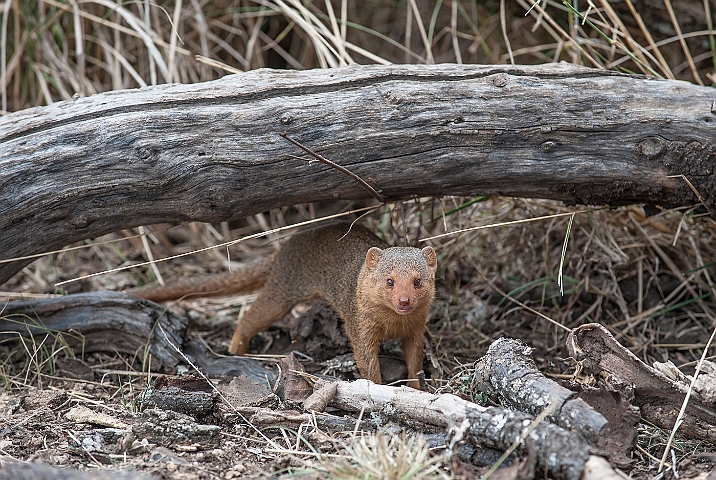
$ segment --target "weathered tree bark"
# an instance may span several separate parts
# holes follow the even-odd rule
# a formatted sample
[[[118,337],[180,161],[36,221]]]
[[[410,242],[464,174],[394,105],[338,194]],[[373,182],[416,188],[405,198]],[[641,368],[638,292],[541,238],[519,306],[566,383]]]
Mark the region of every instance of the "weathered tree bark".
[[[500,405],[518,410],[535,416],[555,403],[554,411],[546,417],[551,422],[576,433],[603,452],[607,452],[608,457],[613,464],[626,467],[632,463],[631,455],[637,436],[637,427],[640,417],[638,409],[614,392],[584,387],[579,394],[544,376],[537,368],[531,356],[532,349],[519,340],[503,337],[493,342],[484,356],[475,362],[473,384],[480,391],[499,401]],[[586,401],[578,395],[588,397]]]
[[[152,408],[135,415],[131,420],[133,433],[139,438],[146,438],[151,442],[166,446],[175,446],[185,443],[191,444],[198,443],[205,447],[218,445],[221,439],[221,427],[217,425],[207,425],[196,422],[192,416],[169,410],[156,409]]]
[[[647,203],[674,206],[696,203],[696,196],[682,179],[669,176],[684,174],[709,203],[716,192],[716,95],[714,89],[559,64],[536,66],[355,66],[332,70],[286,71],[259,70],[200,84],[172,85],[107,93],[14,113],[0,119],[0,260],[30,255],[123,228],[162,222],[230,220],[281,206],[317,200],[369,198],[369,193],[352,179],[328,166],[287,157],[303,153],[277,134],[283,132],[356,173],[390,200],[422,196],[490,194],[548,198],[583,204]],[[4,282],[31,260],[0,263],[0,283]]]
[[[367,410],[397,417],[407,417],[414,420],[455,429],[467,441],[503,450],[507,449],[529,426],[533,418],[526,414],[497,407],[483,407],[450,394],[435,395],[406,387],[399,388],[374,384],[366,380],[359,380],[352,382],[338,382],[337,393],[330,405],[349,411]],[[521,449],[530,451],[539,467],[548,469],[551,476],[558,479],[575,480],[582,478],[587,463],[592,457],[589,444],[581,437],[558,426],[547,422],[541,422],[531,431],[520,445]]]
[[[275,373],[251,358],[234,356],[226,357],[216,357],[199,338],[185,338],[188,319],[178,315],[155,303],[141,298],[119,292],[97,291],[47,299],[8,302],[2,306],[2,317],[0,321],[0,339],[15,335],[56,335],[63,332],[63,339],[75,351],[91,352],[96,351],[120,352],[134,354],[147,348],[159,364],[169,371],[174,371],[177,365],[186,361],[174,348],[179,348],[195,365],[211,378],[245,375],[254,382],[274,381]]]
[[[134,354],[147,349],[161,365],[171,371],[183,360],[169,342],[173,343],[177,348],[182,348],[187,324],[187,320],[150,301],[118,292],[98,291],[54,298],[25,301],[16,301],[5,304],[0,322],[0,338],[7,338],[11,331],[21,335],[41,336],[63,334],[63,339],[75,352],[112,351]]]
[[[142,405],[147,407],[173,411],[189,415],[206,414],[214,409],[218,394],[204,378],[191,376],[169,376],[163,375],[156,378],[152,386],[145,389],[140,397]]]
[[[546,417],[552,422],[566,429],[574,431],[592,444],[596,444],[596,439],[607,424],[607,420],[573,392],[543,375],[537,368],[531,357],[532,349],[521,341],[503,337],[493,342],[484,356],[475,363],[473,382],[477,385],[478,390],[500,400],[501,404],[532,415],[537,415],[552,404],[558,402],[554,412]]]
[[[617,342],[608,330],[600,324],[586,324],[574,329],[568,336],[567,344],[570,355],[579,360],[589,360],[585,364],[587,371],[592,371],[601,377],[610,388],[630,392],[635,399],[631,402],[639,407],[643,418],[665,429],[672,429],[690,385],[669,378],[659,371],[645,364],[630,351]],[[682,433],[716,443],[716,409],[711,398],[706,398],[695,388],[691,394],[685,416],[678,430]]]

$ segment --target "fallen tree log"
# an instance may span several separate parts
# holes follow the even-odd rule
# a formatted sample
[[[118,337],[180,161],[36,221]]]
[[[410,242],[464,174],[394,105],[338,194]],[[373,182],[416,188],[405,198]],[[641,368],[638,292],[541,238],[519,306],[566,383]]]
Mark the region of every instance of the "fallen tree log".
[[[534,66],[419,65],[357,66],[329,70],[295,71],[259,70],[200,84],[172,85],[106,93],[13,113],[0,119],[0,285],[32,260],[1,261],[54,249],[115,230],[162,222],[200,221],[213,222],[240,218],[272,208],[317,200],[370,198],[370,194],[358,183],[329,166],[288,157],[302,152],[278,135],[283,132],[356,173],[390,200],[427,196],[486,194],[548,198],[583,204],[649,203],[672,207],[697,203],[696,195],[678,175],[684,175],[710,206],[716,191],[716,95],[713,89],[561,64]]]
[[[394,387],[374,384],[366,380],[357,380],[353,382],[338,382],[337,392],[331,402],[332,406],[350,411],[379,412],[390,417],[405,417],[422,422],[452,428],[461,437],[470,442],[502,450],[509,448],[514,441],[526,433],[533,418],[526,414],[497,407],[483,407],[450,394],[435,395],[406,387]],[[578,435],[548,422],[542,422],[535,426],[520,443],[520,449],[533,455],[538,467],[548,470],[553,478],[568,480],[595,478],[589,473],[595,464],[599,465],[598,470],[608,478],[615,473],[604,459],[591,454],[591,446]]]
[[[594,323],[582,325],[574,329],[568,336],[567,345],[570,355],[578,360],[585,361],[585,371],[594,374],[612,389],[624,392],[633,397],[632,403],[641,409],[641,416],[647,421],[665,429],[673,428],[689,387],[686,383],[669,378],[660,371],[645,364],[635,355],[619,343],[603,325]],[[712,397],[706,396],[697,389],[693,389],[682,422],[679,427],[680,432],[716,444],[716,411]],[[706,383],[709,387],[714,382],[709,379]],[[701,376],[706,377],[708,372],[702,371]]]
[[[18,335],[29,336],[57,336],[62,333],[63,341],[76,352],[113,351],[136,355],[142,360],[148,352],[165,368],[171,371],[183,360],[172,345],[182,348],[188,320],[151,301],[117,292],[98,291],[51,298],[9,302],[3,305],[0,321],[0,339],[7,339]]]
[[[218,357],[198,338],[185,338],[188,319],[148,300],[119,292],[97,291],[52,298],[9,302],[0,307],[0,340],[19,336],[55,336],[62,334],[63,341],[75,351],[90,352],[98,351],[137,354],[146,350],[168,371],[175,371],[178,363],[186,363],[186,359],[176,349],[181,350],[191,362],[212,378],[244,375],[256,382],[274,381],[275,373],[263,367],[260,362],[250,358],[234,356]]]
[[[501,404],[532,415],[537,415],[554,402],[558,402],[554,412],[547,417],[549,421],[577,433],[592,444],[596,444],[596,439],[607,424],[607,420],[573,392],[543,375],[537,368],[531,357],[532,349],[519,340],[503,337],[492,343],[485,355],[475,362],[473,381],[479,391],[499,399]]]

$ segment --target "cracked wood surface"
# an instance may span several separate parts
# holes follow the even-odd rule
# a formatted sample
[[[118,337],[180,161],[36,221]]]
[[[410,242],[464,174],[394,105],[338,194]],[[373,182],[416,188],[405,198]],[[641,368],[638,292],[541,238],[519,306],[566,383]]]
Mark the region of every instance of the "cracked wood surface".
[[[697,203],[696,195],[678,175],[685,174],[709,205],[716,189],[713,173],[716,160],[716,89],[559,64],[536,66],[417,65],[359,66],[325,70],[297,71],[258,70],[199,84],[176,84],[105,93],[14,113],[0,118],[0,261],[50,250],[116,230],[160,222],[225,221],[292,204],[319,200],[369,198],[369,193],[349,177],[328,166],[289,157],[303,153],[278,135],[282,132],[360,176],[390,200],[433,195],[500,195],[547,198],[582,204],[650,203],[672,207]],[[32,260],[0,263],[0,285]]]

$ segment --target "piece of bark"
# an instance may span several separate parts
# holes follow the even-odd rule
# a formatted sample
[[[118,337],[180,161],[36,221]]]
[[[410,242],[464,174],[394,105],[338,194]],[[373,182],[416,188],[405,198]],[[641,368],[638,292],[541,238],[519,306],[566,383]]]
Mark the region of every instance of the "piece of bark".
[[[645,364],[615,340],[605,327],[599,324],[587,324],[574,329],[568,336],[567,345],[571,356],[578,360],[585,360],[586,372],[598,374],[600,370],[608,374],[605,380],[608,385],[614,389],[624,391],[627,396],[633,395],[633,403],[639,407],[643,418],[665,429],[672,429],[688,389],[688,385],[671,380],[655,369]],[[691,395],[683,424],[678,428],[681,433],[716,443],[716,407],[703,400],[698,392],[694,391]]]
[[[282,372],[281,384],[277,390],[277,394],[280,398],[296,402],[302,402],[308,398],[313,392],[313,388],[304,377],[295,372],[305,373],[305,369],[298,361],[292,351],[290,354],[281,359],[281,374]]]
[[[260,362],[251,358],[243,356],[232,356],[234,355],[220,357],[215,355],[200,338],[190,338],[185,339],[183,351],[192,362],[209,378],[232,378],[244,375],[252,382],[265,384],[275,381],[276,375],[274,371],[264,367]]]
[[[217,387],[222,394],[222,398],[223,402],[218,405],[226,412],[230,413],[235,409],[249,406],[258,407],[278,406],[279,398],[271,392],[266,382],[255,382],[245,375],[241,376],[232,378],[230,382],[217,385]]]
[[[149,409],[133,417],[131,421],[133,434],[138,438],[146,438],[152,443],[156,443],[165,446],[192,445],[197,444],[202,447],[208,447],[218,445],[220,438],[220,427],[216,425],[206,425],[197,423],[193,418],[187,415],[169,410]]]
[[[66,419],[75,423],[96,425],[118,429],[122,429],[127,430],[131,429],[131,425],[127,422],[116,416],[96,412],[83,405],[78,405],[73,407],[64,415]]]
[[[694,383],[693,388],[701,397],[705,403],[716,404],[716,364],[708,360],[704,360],[698,377]],[[670,361],[666,362],[654,362],[653,367],[662,374],[668,378],[683,384],[691,384],[693,377],[682,372]]]
[[[158,376],[151,387],[144,390],[140,399],[141,403],[145,406],[174,411],[191,415],[208,413],[213,410],[218,394],[206,380],[200,377],[188,376],[162,376]]]
[[[577,397],[576,393],[545,377],[537,368],[531,356],[533,349],[519,340],[507,338],[500,338],[492,343],[485,355],[475,363],[474,382],[479,390],[494,398],[498,398],[503,405],[536,416],[555,402],[558,402],[552,413],[547,416],[550,421],[575,432],[587,440],[590,444],[595,445],[597,437],[607,423],[606,419],[583,400]]]
[[[38,389],[31,387],[27,392],[27,393],[21,396],[22,402],[22,406],[27,410],[31,410],[41,408],[47,408],[53,410],[57,409],[65,405],[68,399],[68,393],[64,390],[48,390]]]
[[[712,88],[562,64],[526,66],[492,65],[357,65],[340,68],[294,71],[261,69],[198,84],[174,84],[105,93],[8,114],[0,118],[0,249],[5,259],[38,253],[121,229],[162,222],[229,221],[278,207],[319,200],[372,198],[360,184],[330,166],[289,157],[304,153],[277,134],[285,133],[371,183],[387,200],[446,195],[499,195],[548,198],[583,204],[651,203],[674,207],[699,202],[688,184],[677,176],[683,174],[709,203],[716,195],[716,113]],[[31,258],[0,264],[0,285],[30,262]]]
[[[315,383],[313,392],[309,397],[304,400],[303,405],[306,410],[309,411],[323,412],[337,392],[337,385],[334,381],[329,383],[322,381]]]
[[[641,413],[639,408],[630,404],[624,395],[620,392],[604,388],[591,388],[582,384],[573,385],[578,391],[577,395],[607,419],[608,423],[603,427],[596,439],[595,447],[607,453],[610,462],[617,467],[624,470],[630,470],[636,461],[632,454],[638,433],[638,427],[641,421]]]
[[[394,417],[405,417],[422,422],[454,429],[462,434],[464,440],[503,450],[507,449],[529,426],[533,419],[526,414],[496,407],[483,407],[450,394],[435,395],[405,387],[394,387],[373,384],[365,379],[352,382],[338,382],[338,391],[330,405],[350,411],[366,410]],[[548,470],[555,479],[579,480],[584,470],[585,464],[590,458],[590,446],[581,437],[558,426],[547,422],[541,422],[530,432],[520,448],[531,452],[539,468]]]
[[[136,438],[130,429],[107,428],[88,430],[72,431],[70,438],[75,444],[69,443],[76,450],[91,454],[97,460],[97,454],[107,455],[112,454],[121,454],[127,451],[132,445]]]
[[[0,480],[151,480],[151,477],[130,470],[118,471],[106,469],[91,472],[78,470],[73,468],[54,468],[38,463],[34,463],[14,461],[4,461],[2,467],[0,467]]]
[[[76,352],[104,351],[112,353],[116,351],[133,355],[147,348],[157,362],[152,364],[153,368],[162,366],[172,371],[182,359],[158,328],[159,324],[177,349],[182,347],[187,320],[150,301],[117,292],[99,291],[52,298],[9,302],[5,304],[0,322],[0,339],[15,336],[8,332],[16,332],[25,336],[55,335],[60,331],[64,340]]]

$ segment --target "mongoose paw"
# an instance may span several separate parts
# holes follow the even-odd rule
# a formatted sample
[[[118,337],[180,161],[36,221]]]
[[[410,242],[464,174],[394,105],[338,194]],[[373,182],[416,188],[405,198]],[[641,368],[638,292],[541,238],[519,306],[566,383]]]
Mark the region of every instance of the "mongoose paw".
[[[245,336],[241,335],[237,328],[232,338],[232,342],[229,348],[229,353],[236,355],[244,355],[248,352],[250,343],[250,338],[246,338]]]

